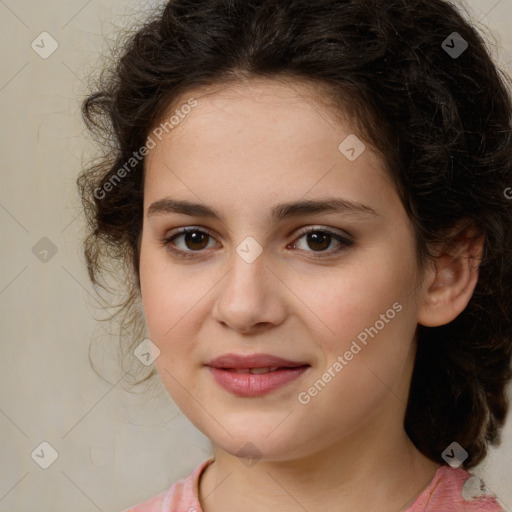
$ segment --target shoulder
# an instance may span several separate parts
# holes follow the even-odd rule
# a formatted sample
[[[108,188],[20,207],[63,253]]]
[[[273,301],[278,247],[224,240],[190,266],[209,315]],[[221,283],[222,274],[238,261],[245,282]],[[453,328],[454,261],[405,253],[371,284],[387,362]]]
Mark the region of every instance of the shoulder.
[[[461,468],[454,468],[447,466],[441,466],[436,473],[430,484],[417,498],[407,512],[425,512],[442,510],[448,512],[503,512],[503,508],[499,504],[494,494],[488,489],[480,478]]]
[[[211,458],[198,465],[190,475],[176,482],[167,490],[143,502],[123,511],[124,512],[173,512],[177,510],[181,512],[202,512],[199,501],[199,489],[198,485],[200,476],[205,469],[215,459]]]

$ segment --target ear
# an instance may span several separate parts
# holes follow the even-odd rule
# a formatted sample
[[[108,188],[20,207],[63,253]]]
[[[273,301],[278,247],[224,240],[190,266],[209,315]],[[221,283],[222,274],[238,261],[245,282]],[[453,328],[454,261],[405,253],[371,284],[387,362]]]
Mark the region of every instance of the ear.
[[[477,232],[475,228],[469,227],[457,236],[453,243],[446,247],[441,248],[437,255],[432,268],[428,271],[424,281],[425,288],[418,312],[418,323],[425,326],[433,327],[447,324],[457,317],[466,307],[472,296],[478,280],[478,273],[483,250],[484,238],[483,234]]]

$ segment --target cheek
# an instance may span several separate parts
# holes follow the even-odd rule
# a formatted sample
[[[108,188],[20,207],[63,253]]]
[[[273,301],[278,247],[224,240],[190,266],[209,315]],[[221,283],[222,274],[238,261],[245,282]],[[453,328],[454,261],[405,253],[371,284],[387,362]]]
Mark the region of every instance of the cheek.
[[[379,261],[369,258],[362,260],[357,264],[330,269],[329,273],[324,276],[301,278],[293,282],[293,289],[297,296],[305,298],[304,319],[309,318],[308,323],[317,334],[318,343],[329,353],[346,349],[358,334],[378,322],[378,328],[384,326],[382,333],[391,331],[390,327],[402,318],[409,302],[414,296],[412,286],[414,269],[410,263],[392,254],[387,254],[385,258],[379,256]],[[398,314],[393,306],[398,301],[404,309]],[[380,319],[384,313],[385,319]]]
[[[417,321],[416,310],[414,304],[414,272],[413,259],[392,259],[390,253],[388,263],[382,261],[369,266],[363,265],[348,280],[342,288],[343,293],[334,294],[329,306],[330,327],[338,335],[328,338],[333,341],[323,346],[326,356],[326,370],[342,357],[342,369],[337,373],[339,377],[333,387],[333,391],[347,406],[358,410],[372,404],[375,407],[388,396],[390,389],[396,397],[405,392],[404,381],[404,370],[412,363],[414,355],[413,344]]]
[[[168,393],[185,414],[190,413],[190,397],[189,393],[194,392],[195,384],[188,376],[190,369],[184,362],[191,362],[197,359],[194,354],[194,345],[191,341],[197,322],[194,317],[193,305],[198,299],[187,295],[188,287],[184,277],[180,277],[179,273],[169,273],[168,267],[159,255],[154,253],[141,251],[140,275],[142,302],[147,330],[149,338],[158,348],[160,352],[154,363],[161,380]]]
[[[172,294],[169,293],[169,288],[165,282],[165,276],[161,274],[159,279],[158,277],[159,273],[158,268],[150,258],[141,256],[140,271],[140,279],[142,303],[147,327],[150,337],[153,341],[159,338],[159,334],[164,328],[164,324],[170,321],[170,317],[169,312],[173,310],[169,307],[172,305]]]
[[[411,364],[413,356],[412,347],[418,317],[414,306],[414,259],[409,247],[398,247],[380,251],[373,257],[364,259],[347,269],[340,268],[323,283],[313,280],[303,283],[303,289],[297,294],[309,292],[308,306],[315,311],[325,324],[317,330],[316,342],[322,354],[318,377],[328,379],[330,388],[316,404],[319,408],[335,395],[344,406],[344,410],[364,414],[377,408],[388,396],[390,388],[399,397],[404,391],[404,370]]]
[[[168,265],[161,253],[166,253],[152,247],[143,240],[140,259],[140,278],[142,302],[147,329],[150,338],[161,350],[165,349],[164,338],[171,338],[179,329],[178,319],[184,317],[187,304],[185,293],[179,274],[169,272]]]
[[[186,267],[171,266],[165,250],[142,243],[140,262],[140,273],[142,304],[149,339],[160,349],[160,356],[155,360],[155,365],[168,390],[179,388],[169,374],[183,382],[192,364],[200,364],[202,355],[196,343],[197,334],[203,323],[204,309],[204,302],[213,285],[207,279],[194,277],[194,272]],[[190,364],[184,364],[184,360]]]

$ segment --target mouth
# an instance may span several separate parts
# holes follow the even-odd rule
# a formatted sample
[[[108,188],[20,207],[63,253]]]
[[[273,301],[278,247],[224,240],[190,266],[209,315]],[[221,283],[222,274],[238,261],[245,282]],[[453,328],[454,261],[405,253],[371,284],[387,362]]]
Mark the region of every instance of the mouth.
[[[292,366],[252,366],[248,368],[233,367],[227,366],[206,366],[212,375],[215,382],[226,391],[238,397],[245,397],[247,398],[265,395],[285,386],[290,385],[305,374],[312,365],[291,362]],[[239,361],[238,365],[247,365],[247,362],[241,363]]]
[[[209,362],[206,366],[212,375],[215,382],[225,390],[239,397],[257,397],[274,391],[297,380],[307,372],[311,365],[303,362],[287,360],[266,354],[247,356],[232,354],[227,354]]]

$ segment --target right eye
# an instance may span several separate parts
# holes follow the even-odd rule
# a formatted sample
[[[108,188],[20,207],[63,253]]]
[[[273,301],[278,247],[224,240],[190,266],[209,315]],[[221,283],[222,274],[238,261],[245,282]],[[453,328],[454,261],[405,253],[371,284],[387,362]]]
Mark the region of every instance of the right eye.
[[[170,251],[179,256],[184,257],[194,257],[191,253],[195,253],[200,252],[207,247],[208,238],[213,238],[210,234],[203,230],[196,227],[188,227],[179,230],[170,236],[165,237],[162,242]],[[182,248],[177,248],[174,242],[182,237]]]

